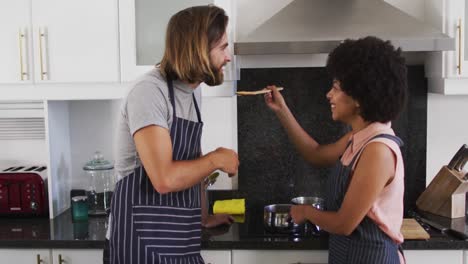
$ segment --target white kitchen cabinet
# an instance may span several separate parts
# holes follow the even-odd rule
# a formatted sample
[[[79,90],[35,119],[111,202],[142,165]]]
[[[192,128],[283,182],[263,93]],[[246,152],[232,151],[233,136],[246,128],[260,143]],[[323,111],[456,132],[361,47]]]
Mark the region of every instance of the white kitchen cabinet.
[[[10,263],[19,264],[52,264],[52,261],[49,249],[0,249],[0,264],[12,264]]]
[[[265,263],[276,264],[299,263],[312,263],[317,264],[328,263],[328,251],[324,250],[232,250],[232,264],[250,264]]]
[[[103,250],[99,249],[52,249],[52,256],[53,264],[83,264],[98,263],[102,263],[103,259]]]
[[[231,250],[203,250],[202,249],[201,254],[206,264],[230,264],[231,262]]]
[[[181,10],[190,6],[214,4],[223,8],[230,18],[228,29],[228,37],[231,50],[231,54],[233,54],[233,37],[234,15],[231,14],[232,6],[232,0],[185,0],[163,1],[139,0],[119,0],[120,32],[121,66],[122,78],[122,82],[131,82],[155,66],[162,59],[165,45],[165,33],[168,21],[172,15]],[[235,69],[235,58],[232,62],[226,65],[224,74],[226,82],[218,87],[202,87],[204,96],[233,96],[235,89],[235,82],[236,78]]]
[[[441,30],[444,33],[455,39],[456,46],[454,51],[432,52],[427,55],[425,69],[428,78],[429,90],[431,92],[445,94],[468,94],[468,45],[465,40],[468,32],[468,5],[465,0],[429,0],[425,2],[425,20]]]
[[[442,263],[459,264],[463,264],[463,250],[405,250],[404,252],[407,264],[418,264],[422,263],[429,264],[438,264]]]
[[[43,84],[56,83],[111,82],[119,82],[118,19],[118,4],[117,0],[90,1],[92,0],[76,1],[44,0],[20,0],[18,1],[1,1],[0,6],[0,27],[2,34],[0,43],[0,55],[2,59],[0,63],[1,76],[0,83],[4,84],[15,83],[39,83]]]

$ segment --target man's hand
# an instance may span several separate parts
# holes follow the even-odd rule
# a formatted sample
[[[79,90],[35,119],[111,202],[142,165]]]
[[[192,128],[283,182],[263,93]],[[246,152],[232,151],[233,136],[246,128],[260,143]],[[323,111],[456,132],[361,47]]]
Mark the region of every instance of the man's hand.
[[[214,151],[208,153],[210,160],[215,167],[215,168],[227,173],[230,177],[236,175],[238,171],[239,162],[237,153],[231,149],[228,149],[223,147],[219,147]]]
[[[208,215],[207,218],[202,221],[202,226],[206,228],[210,228],[218,226],[223,224],[227,224],[229,225],[233,223],[234,222],[234,218],[231,215],[227,214],[216,214],[212,215]]]

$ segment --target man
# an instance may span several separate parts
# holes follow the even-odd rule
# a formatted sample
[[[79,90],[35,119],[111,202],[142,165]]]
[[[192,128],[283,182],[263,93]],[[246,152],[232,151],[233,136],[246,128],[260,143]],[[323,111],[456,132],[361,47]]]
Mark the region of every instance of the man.
[[[118,141],[116,162],[115,166],[120,179],[116,185],[111,204],[109,250],[111,263],[203,263],[200,253],[200,246],[202,219],[202,208],[205,204],[201,198],[202,181],[211,173],[216,170],[224,171],[231,176],[237,173],[239,163],[237,155],[232,149],[220,148],[205,155],[201,154],[200,142],[203,126],[197,101],[194,92],[202,82],[211,86],[223,83],[223,66],[231,60],[228,48],[226,29],[228,18],[223,10],[213,5],[192,7],[181,11],[172,16],[167,27],[164,57],[159,65],[140,79],[131,89],[123,102],[118,129]],[[203,220],[204,226],[214,226],[233,221],[229,215],[205,216]]]

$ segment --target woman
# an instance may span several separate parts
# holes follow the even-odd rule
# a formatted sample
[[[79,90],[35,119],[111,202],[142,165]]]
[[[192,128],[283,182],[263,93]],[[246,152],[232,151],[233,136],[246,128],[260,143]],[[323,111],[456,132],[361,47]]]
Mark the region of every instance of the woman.
[[[294,222],[299,223],[309,220],[330,233],[329,246],[329,264],[342,263],[405,263],[400,246],[404,239],[400,232],[403,216],[404,170],[402,155],[399,148],[402,144],[401,140],[395,136],[391,123],[401,111],[406,100],[407,86],[405,62],[400,49],[395,50],[391,44],[374,37],[367,37],[359,40],[346,40],[330,53],[327,63],[327,69],[333,78],[333,84],[326,96],[329,101],[333,120],[342,122],[351,126],[352,130],[334,143],[322,146],[304,131],[291,113],[282,96],[273,85],[266,88],[273,91],[265,95],[266,104],[274,111],[297,149],[305,159],[315,166],[331,166],[338,162],[337,171],[328,179],[327,202],[327,211],[321,211],[309,206],[298,205],[291,208],[291,214]]]
[[[187,8],[177,13],[170,19],[166,34],[166,44],[164,56],[160,64],[137,81],[123,101],[118,128],[118,140],[116,166],[120,179],[116,185],[111,204],[109,243],[110,263],[203,263],[200,251],[202,217],[207,211],[201,194],[202,180],[215,170],[220,170],[232,175],[236,174],[239,164],[237,155],[232,149],[220,148],[205,155],[201,154],[200,144],[203,125],[197,100],[194,92],[202,82],[212,86],[221,84],[223,80],[223,66],[231,60],[227,42],[226,29],[228,18],[222,9],[212,5]],[[216,215],[203,218],[203,224],[208,227],[233,222],[229,215]]]

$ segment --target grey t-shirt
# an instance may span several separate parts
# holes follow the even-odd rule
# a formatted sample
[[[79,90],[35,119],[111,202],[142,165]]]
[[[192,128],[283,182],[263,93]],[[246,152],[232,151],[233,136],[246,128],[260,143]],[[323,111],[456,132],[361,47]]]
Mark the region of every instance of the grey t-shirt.
[[[130,174],[135,168],[142,165],[138,155],[133,137],[134,133],[140,129],[150,125],[156,125],[170,130],[173,119],[173,108],[170,101],[168,86],[166,80],[160,73],[159,68],[155,68],[141,77],[131,88],[122,103],[117,130],[117,142],[115,168],[119,179]],[[198,121],[195,106],[192,95],[194,93],[200,109],[201,94],[199,86],[195,89],[180,81],[173,81],[176,112],[177,117],[194,121]]]

